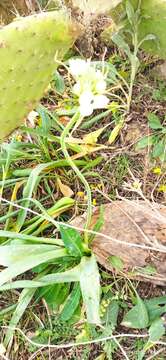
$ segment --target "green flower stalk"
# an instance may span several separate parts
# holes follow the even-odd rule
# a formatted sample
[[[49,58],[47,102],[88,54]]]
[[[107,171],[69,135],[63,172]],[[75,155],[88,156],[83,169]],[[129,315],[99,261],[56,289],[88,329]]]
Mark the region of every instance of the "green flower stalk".
[[[76,174],[84,186],[87,196],[88,201],[87,206],[87,217],[85,227],[85,241],[88,246],[88,236],[86,230],[90,227],[92,215],[92,205],[91,190],[89,185],[87,181],[81,172],[74,163],[69,154],[67,148],[66,144],[66,140],[72,130],[77,128],[81,123],[85,117],[91,115],[95,109],[102,109],[107,107],[109,100],[105,94],[106,90],[106,86],[105,75],[101,71],[97,69],[91,64],[89,60],[85,61],[81,59],[74,59],[69,61],[69,71],[76,81],[75,85],[73,87],[73,92],[75,96],[77,96],[79,104],[78,110],[74,116],[71,119],[63,131],[61,137],[61,148],[65,157],[69,164]]]
[[[71,158],[68,152],[66,144],[66,139],[69,135],[71,129],[72,130],[75,124],[76,126],[78,122],[80,125],[80,123],[83,118],[81,116],[79,110],[71,119],[67,125],[64,129],[61,136],[61,148],[65,157],[68,162],[68,163],[74,171],[84,186],[87,194],[87,218],[85,226],[85,230],[89,228],[91,223],[92,213],[92,205],[91,190],[89,185],[87,181],[81,172],[75,164]],[[88,242],[88,237],[86,231],[85,233],[85,240],[87,244]]]

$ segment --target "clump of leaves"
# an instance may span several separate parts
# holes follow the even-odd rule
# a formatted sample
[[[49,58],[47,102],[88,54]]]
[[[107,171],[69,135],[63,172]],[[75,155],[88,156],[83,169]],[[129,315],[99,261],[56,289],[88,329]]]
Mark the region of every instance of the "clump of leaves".
[[[43,344],[48,344],[49,340],[52,344],[56,344],[62,342],[69,342],[69,341],[77,336],[79,332],[79,329],[71,323],[69,322],[64,322],[59,319],[58,316],[56,316],[51,318],[51,328],[49,324],[48,324],[43,328],[40,327],[36,329],[34,336],[33,335],[32,340],[34,343]],[[34,350],[34,346],[30,346],[29,350],[35,351]]]
[[[162,82],[160,81],[157,88],[153,89],[152,96],[153,99],[160,102],[165,101],[166,101],[166,89],[165,82]]]
[[[148,340],[139,354],[139,360],[142,360],[147,350],[154,346],[157,341],[159,341],[162,336],[165,335],[165,321],[164,316],[166,309],[166,296],[153,298],[149,300],[142,300],[137,294],[136,299],[136,303],[134,307],[127,312],[123,319],[122,325],[128,327],[135,329],[143,329],[148,328],[148,332],[149,336]]]
[[[125,4],[125,10],[127,19],[123,26],[121,26],[118,32],[114,33],[112,37],[112,41],[123,51],[129,60],[131,67],[130,80],[128,88],[127,105],[127,109],[129,112],[131,103],[134,83],[140,65],[140,61],[138,55],[139,50],[143,43],[150,40],[156,40],[156,36],[152,34],[148,34],[140,40],[139,33],[139,26],[142,20],[141,9],[141,3],[139,0],[137,9],[135,10],[131,2],[127,0]],[[127,22],[127,27],[125,26]]]
[[[151,130],[153,130],[153,133],[149,135],[144,137],[137,143],[136,148],[137,150],[142,149],[149,147],[151,151],[150,152],[152,159],[158,159],[162,162],[166,160],[166,126],[164,126],[164,123],[162,124],[159,117],[154,113],[148,113],[147,117],[148,119],[148,123]]]

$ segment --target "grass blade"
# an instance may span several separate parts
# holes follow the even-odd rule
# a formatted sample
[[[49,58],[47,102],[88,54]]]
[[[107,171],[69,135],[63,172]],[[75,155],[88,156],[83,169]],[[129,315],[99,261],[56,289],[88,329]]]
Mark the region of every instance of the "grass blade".
[[[35,293],[36,289],[26,289],[24,290],[23,290],[19,298],[18,304],[9,323],[9,327],[6,333],[5,339],[4,340],[4,346],[7,347],[12,340],[15,329],[24,312],[28,306]]]

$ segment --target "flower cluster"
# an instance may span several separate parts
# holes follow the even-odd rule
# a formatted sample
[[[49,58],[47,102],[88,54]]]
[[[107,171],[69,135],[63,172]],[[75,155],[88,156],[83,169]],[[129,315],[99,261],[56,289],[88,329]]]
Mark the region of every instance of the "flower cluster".
[[[73,92],[79,99],[79,106],[80,112],[83,117],[91,115],[95,109],[102,109],[108,106],[109,100],[105,94],[106,90],[106,83],[104,74],[99,70],[95,68],[92,63],[88,59],[87,61],[80,59],[73,59],[69,61],[69,66],[70,72],[76,81],[75,85],[73,87]]]

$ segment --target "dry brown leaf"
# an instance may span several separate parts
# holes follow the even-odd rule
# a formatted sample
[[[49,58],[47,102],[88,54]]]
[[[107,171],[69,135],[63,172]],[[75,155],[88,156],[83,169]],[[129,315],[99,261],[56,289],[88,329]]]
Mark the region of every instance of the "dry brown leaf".
[[[72,189],[68,186],[62,183],[59,177],[57,180],[57,182],[58,186],[62,194],[66,197],[72,197],[74,193],[73,193]]]
[[[59,122],[63,125],[65,126],[69,123],[70,119],[68,116],[62,116],[59,118]]]
[[[148,265],[155,267],[156,271],[153,276],[141,273],[134,277],[162,285],[166,283],[166,207],[155,204],[148,205],[147,202],[141,201],[117,201],[104,205],[104,224],[100,231],[103,235],[97,235],[92,244],[93,250],[97,257],[99,263],[109,270],[113,271],[109,258],[113,255],[119,257],[123,262],[124,266],[123,270],[127,276],[133,277],[130,272],[136,269],[141,268],[145,270]],[[73,223],[76,226],[83,228],[86,216],[85,214],[75,219]],[[91,227],[92,229],[99,216],[99,207],[94,210]],[[161,249],[161,252],[143,248],[146,247],[152,247]],[[132,246],[132,244],[136,244],[136,246]]]

